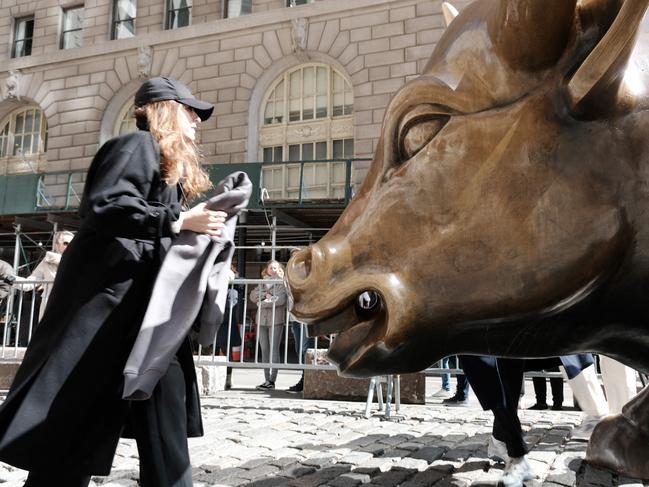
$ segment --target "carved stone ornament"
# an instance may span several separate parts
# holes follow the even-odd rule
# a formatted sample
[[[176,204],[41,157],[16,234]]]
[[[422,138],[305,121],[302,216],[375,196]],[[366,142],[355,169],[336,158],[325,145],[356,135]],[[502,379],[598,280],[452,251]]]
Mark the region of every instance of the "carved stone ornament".
[[[20,100],[20,85],[22,77],[22,73],[18,70],[10,70],[7,79],[6,77],[2,86],[2,95],[3,99],[9,99]]]
[[[295,318],[308,323],[310,336],[337,333],[327,357],[344,375],[364,377],[422,370],[444,357],[459,353],[528,359],[590,352],[608,355],[641,372],[649,373],[649,180],[649,71],[643,68],[649,58],[649,25],[642,21],[649,4],[648,0],[476,0],[452,21],[418,77],[406,83],[387,104],[377,148],[365,180],[332,229],[316,243],[292,256],[286,268]],[[649,479],[649,389],[648,385],[616,414],[599,423],[592,435],[585,460],[630,478]],[[375,305],[361,306],[360,298],[367,292],[376,295]]]
[[[148,79],[151,75],[151,69],[152,65],[153,51],[150,46],[139,46],[138,51],[137,66],[139,78],[144,79]]]
[[[313,129],[311,127],[307,126],[306,127],[296,128],[295,133],[299,136],[305,138],[311,137],[313,133]]]
[[[292,51],[300,61],[305,62],[309,59],[307,52],[308,30],[309,26],[308,19],[304,18],[291,19],[291,39]]]

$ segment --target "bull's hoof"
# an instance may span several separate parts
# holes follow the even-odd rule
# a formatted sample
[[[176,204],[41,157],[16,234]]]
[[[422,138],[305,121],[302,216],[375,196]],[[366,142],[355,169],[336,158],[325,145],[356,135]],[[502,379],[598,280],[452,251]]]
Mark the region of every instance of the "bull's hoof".
[[[586,457],[587,462],[596,466],[606,468],[628,477],[643,479],[649,479],[649,437],[641,432],[639,428],[621,414],[617,414],[605,418],[596,426],[591,436]]]

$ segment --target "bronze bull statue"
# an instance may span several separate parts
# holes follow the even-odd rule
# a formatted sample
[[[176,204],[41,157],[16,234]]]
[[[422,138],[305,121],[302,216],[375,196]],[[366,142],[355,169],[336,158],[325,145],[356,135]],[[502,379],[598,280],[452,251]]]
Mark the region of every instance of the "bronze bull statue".
[[[310,324],[311,334],[338,333],[328,355],[343,375],[360,376],[418,371],[449,354],[484,354],[508,357],[543,357],[589,351],[606,354],[638,369],[649,372],[649,36],[642,27],[648,0],[478,0],[464,9],[441,38],[421,76],[398,90],[386,110],[381,136],[371,167],[358,193],[330,232],[314,245],[296,254],[289,263],[287,275],[294,302],[293,313]],[[645,389],[619,414],[599,424],[590,440],[588,460],[633,477],[649,478],[649,389]],[[359,305],[359,296],[369,290],[380,298],[371,307]]]

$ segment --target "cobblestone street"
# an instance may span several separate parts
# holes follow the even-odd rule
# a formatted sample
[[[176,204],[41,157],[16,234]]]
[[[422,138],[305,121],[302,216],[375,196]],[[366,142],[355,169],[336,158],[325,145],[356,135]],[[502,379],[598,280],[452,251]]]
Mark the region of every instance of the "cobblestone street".
[[[404,487],[496,485],[504,466],[487,459],[487,442],[491,432],[492,416],[472,401],[470,407],[450,408],[441,405],[439,400],[428,397],[426,405],[402,405],[401,417],[387,422],[374,404],[374,414],[369,420],[364,417],[364,403],[303,400],[300,396],[281,390],[262,392],[246,387],[202,399],[206,437],[189,440],[195,486],[300,487],[351,487],[362,485],[369,487]],[[568,439],[570,430],[581,421],[581,412],[530,411],[521,410],[520,415],[531,450],[528,457],[538,478],[526,486],[643,486],[641,481],[626,479],[586,465],[583,461],[587,444]],[[137,487],[138,467],[137,448],[132,440],[121,440],[110,477],[94,477],[90,485]],[[0,463],[0,482],[8,487],[21,487],[27,473]]]

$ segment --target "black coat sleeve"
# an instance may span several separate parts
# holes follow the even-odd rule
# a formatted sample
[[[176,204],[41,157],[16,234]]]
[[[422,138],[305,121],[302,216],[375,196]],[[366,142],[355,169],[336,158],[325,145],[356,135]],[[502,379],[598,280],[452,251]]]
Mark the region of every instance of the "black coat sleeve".
[[[161,180],[160,169],[160,155],[157,143],[149,133],[142,131],[113,139],[105,144],[96,155],[89,171],[81,207],[81,217],[84,222],[97,232],[117,237],[146,239],[173,235],[171,224],[178,219],[180,212],[180,203],[164,204],[158,200],[165,183]]]

